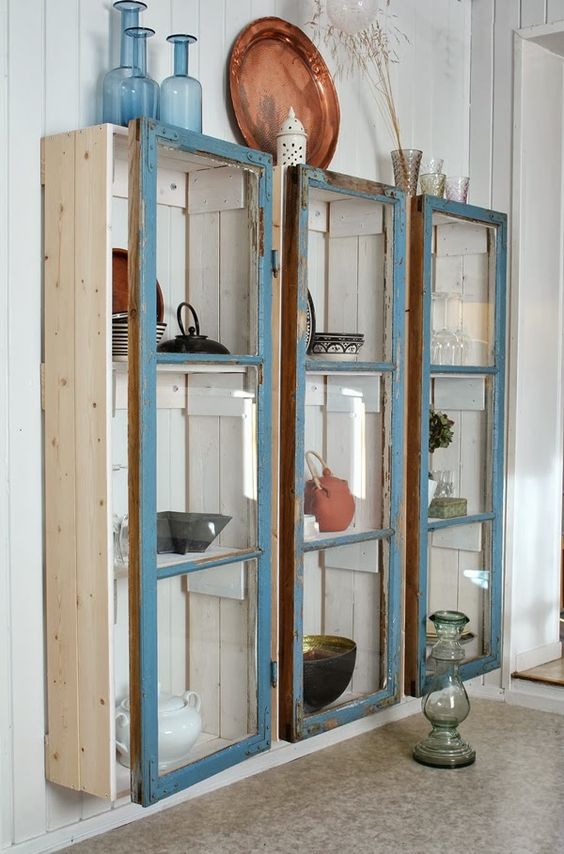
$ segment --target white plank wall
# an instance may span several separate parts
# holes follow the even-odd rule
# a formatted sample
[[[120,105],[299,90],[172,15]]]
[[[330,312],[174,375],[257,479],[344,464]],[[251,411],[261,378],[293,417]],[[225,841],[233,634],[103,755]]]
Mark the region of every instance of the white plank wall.
[[[550,217],[539,226],[548,209],[543,204],[525,224],[528,229],[541,226],[536,238],[523,232],[510,238],[509,348],[507,440],[508,450],[508,472],[506,536],[506,606],[503,687],[510,686],[509,674],[516,666],[532,666],[558,654],[558,622],[559,524],[553,507],[560,505],[563,460],[560,423],[561,377],[551,369],[561,363],[560,301],[561,273],[557,273],[560,196],[559,152],[544,151],[540,177],[544,182],[547,157],[556,157],[548,196],[553,202]],[[528,152],[535,151],[532,139],[562,140],[553,129],[554,120],[560,121],[562,94],[553,95],[560,84],[556,58],[540,72],[529,70],[514,86],[514,47],[516,30],[564,21],[563,0],[473,0],[470,112],[470,200],[478,205],[493,206],[512,215],[521,201],[512,182],[520,170],[521,152],[514,152],[514,132],[522,120],[522,95],[528,90],[528,127],[532,136],[524,139]],[[536,439],[536,412],[552,412],[556,405],[559,410],[547,421],[555,426],[540,446]],[[555,239],[541,258],[529,256],[527,268],[523,268],[524,253],[538,245],[538,239],[547,240],[553,226],[556,230]],[[491,674],[482,681],[499,687],[500,673]],[[542,340],[543,360],[539,359],[536,336]],[[547,544],[542,556],[537,548],[540,541]],[[547,538],[548,522],[552,520],[552,535]],[[528,180],[519,192],[530,192]],[[535,401],[530,400],[529,389],[535,388]],[[535,172],[529,161],[527,177]],[[538,293],[538,282],[543,282],[543,293]],[[553,320],[555,324],[553,334],[548,333]],[[540,325],[534,329],[533,317]],[[516,249],[511,253],[512,239]]]
[[[41,194],[39,168],[40,137],[97,122],[100,117],[100,83],[106,70],[116,64],[120,23],[108,0],[31,0],[24,4],[15,0],[0,0],[0,172],[5,190],[0,199],[0,263],[7,288],[0,287],[0,397],[8,405],[0,407],[0,685],[1,694],[0,829],[2,847],[33,845],[34,852],[49,847],[53,830],[61,844],[76,836],[81,820],[108,809],[108,804],[44,783],[43,569],[42,440],[39,369],[41,360],[42,280]],[[400,28],[409,33],[410,43],[401,48],[401,63],[394,69],[406,145],[416,145],[445,158],[449,172],[466,171],[468,160],[468,103],[470,32],[470,0],[435,0],[429,5],[416,0],[393,0]],[[232,42],[245,23],[264,15],[278,15],[300,25],[311,19],[311,4],[297,0],[205,0],[152,0],[141,22],[158,30],[149,48],[150,71],[159,81],[172,71],[172,51],[164,38],[173,31],[194,32],[201,41],[191,49],[190,70],[201,80],[204,92],[203,126],[206,133],[230,140],[237,139],[226,98],[226,64]],[[334,170],[391,181],[388,151],[392,144],[383,132],[376,108],[355,78],[338,85],[342,114],[340,141],[332,165]],[[173,307],[180,269],[163,263],[162,284],[168,308],[166,319],[174,333]],[[159,234],[183,233],[182,213],[171,209],[168,224],[159,223]],[[175,442],[179,412],[169,412],[161,425]],[[115,243],[124,245],[125,231],[115,215]],[[116,663],[116,670],[125,680],[124,668]]]

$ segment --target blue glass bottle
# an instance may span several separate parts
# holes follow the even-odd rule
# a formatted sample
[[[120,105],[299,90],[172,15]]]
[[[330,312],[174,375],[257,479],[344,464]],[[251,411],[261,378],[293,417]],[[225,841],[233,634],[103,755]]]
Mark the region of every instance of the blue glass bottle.
[[[174,45],[174,75],[167,78],[161,83],[161,97],[160,118],[162,122],[201,133],[202,129],[202,87],[198,80],[188,76],[189,46],[198,40],[194,36],[186,34],[172,34],[166,39]]]
[[[154,29],[143,27],[126,28],[125,35],[133,41],[133,67],[131,75],[123,80],[121,86],[121,100],[122,124],[127,125],[130,120],[143,116],[156,119],[158,115],[159,93],[159,85],[147,73],[147,39],[155,34]]]
[[[106,123],[110,123],[119,125],[123,124],[121,113],[121,85],[124,79],[132,74],[134,42],[125,35],[125,29],[133,27],[137,27],[139,23],[139,13],[147,8],[146,3],[139,0],[117,0],[113,5],[121,14],[120,66],[109,71],[105,76],[103,82],[103,98],[102,121]]]

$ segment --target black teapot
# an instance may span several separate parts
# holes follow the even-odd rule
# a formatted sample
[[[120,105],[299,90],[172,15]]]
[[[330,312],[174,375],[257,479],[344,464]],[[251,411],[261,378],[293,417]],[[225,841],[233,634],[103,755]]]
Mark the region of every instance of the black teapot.
[[[176,336],[174,340],[165,341],[158,346],[159,352],[194,353],[229,354],[230,351],[220,343],[210,339],[206,336],[200,334],[200,329],[197,315],[193,307],[188,302],[181,302],[177,309],[177,321],[182,334]],[[182,320],[182,310],[185,305],[190,311],[194,320],[195,326],[190,326],[186,335],[184,326]]]

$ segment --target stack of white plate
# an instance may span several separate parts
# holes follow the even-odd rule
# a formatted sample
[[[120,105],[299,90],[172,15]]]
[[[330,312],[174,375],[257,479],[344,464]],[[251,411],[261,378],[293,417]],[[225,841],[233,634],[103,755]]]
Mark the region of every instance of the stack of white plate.
[[[112,355],[114,359],[128,358],[128,317],[127,312],[112,315]],[[163,322],[156,324],[156,344],[158,345],[165,331],[167,324]]]

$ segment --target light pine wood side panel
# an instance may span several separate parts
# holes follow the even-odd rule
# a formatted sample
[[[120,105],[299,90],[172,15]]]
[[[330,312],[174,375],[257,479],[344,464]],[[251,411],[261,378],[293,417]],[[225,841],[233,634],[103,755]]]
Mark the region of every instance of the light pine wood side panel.
[[[110,449],[111,433],[111,375],[107,367],[111,360],[110,324],[111,302],[111,216],[112,137],[107,125],[77,132],[76,166],[75,269],[75,316],[74,320],[76,385],[75,394],[77,490],[76,498],[78,641],[80,656],[78,669],[81,789],[108,799],[113,796],[114,730],[114,703],[112,658],[113,598],[112,534],[109,473],[111,469]]]
[[[44,214],[45,226],[45,445],[46,626],[48,735],[46,753],[47,776],[52,782],[80,789],[78,698],[78,637],[76,607],[77,589],[76,583],[75,452],[75,345],[73,333],[75,308],[74,225],[74,195],[75,137],[72,133],[44,140],[45,188]]]

